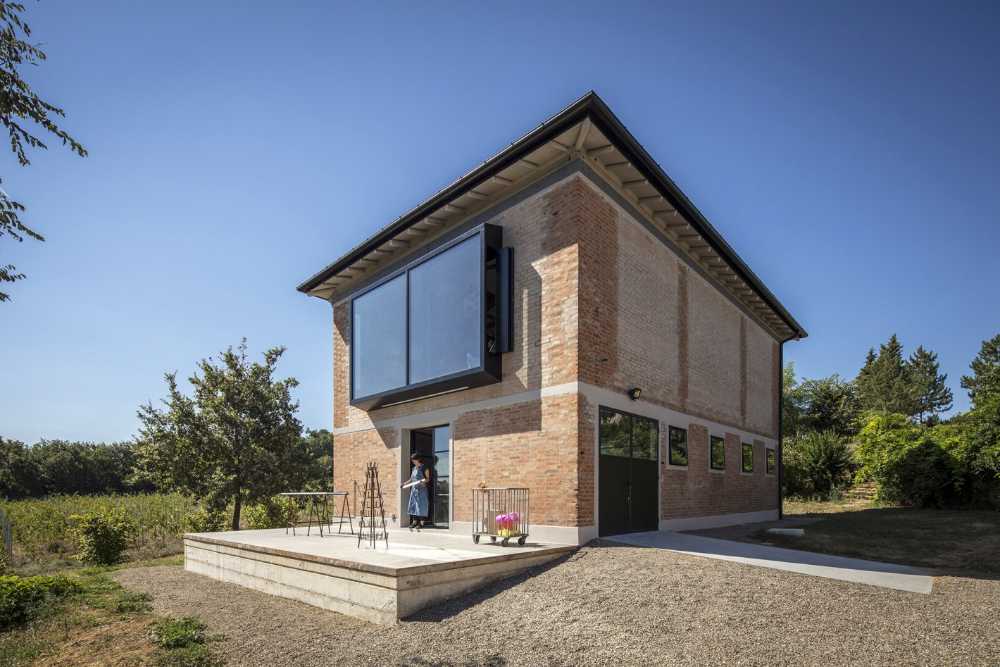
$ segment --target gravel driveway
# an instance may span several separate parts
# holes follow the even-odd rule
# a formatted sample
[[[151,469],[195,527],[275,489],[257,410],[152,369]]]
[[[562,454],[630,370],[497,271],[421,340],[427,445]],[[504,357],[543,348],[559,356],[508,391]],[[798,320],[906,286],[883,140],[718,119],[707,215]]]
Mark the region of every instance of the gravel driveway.
[[[506,580],[466,598],[440,605],[394,628],[378,627],[352,618],[184,572],[180,567],[131,568],[116,574],[124,586],[153,594],[155,612],[170,615],[198,615],[215,632],[226,636],[216,647],[231,665],[528,665],[737,664],[749,665],[808,664],[828,666],[846,664],[1000,664],[1000,580],[946,577],[936,579],[932,595],[907,593],[676,554],[666,551],[597,543],[538,571]]]

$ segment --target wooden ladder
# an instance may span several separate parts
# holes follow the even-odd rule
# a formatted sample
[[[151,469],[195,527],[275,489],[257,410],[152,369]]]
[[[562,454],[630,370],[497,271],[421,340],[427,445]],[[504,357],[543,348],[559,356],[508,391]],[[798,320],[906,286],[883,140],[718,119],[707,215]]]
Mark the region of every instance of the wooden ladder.
[[[384,540],[388,549],[388,537],[383,502],[378,473],[378,466],[374,461],[367,464],[366,476],[363,494],[358,537],[358,549],[364,541],[368,541],[374,549],[378,540]]]

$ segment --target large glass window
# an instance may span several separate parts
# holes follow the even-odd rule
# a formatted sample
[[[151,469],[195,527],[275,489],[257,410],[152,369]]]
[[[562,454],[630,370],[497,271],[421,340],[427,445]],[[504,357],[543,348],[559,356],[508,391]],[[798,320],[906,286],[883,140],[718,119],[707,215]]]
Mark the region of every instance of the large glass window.
[[[770,475],[774,474],[776,470],[776,450],[769,447],[766,451],[766,473]]]
[[[355,396],[365,396],[379,393],[406,384],[406,275],[401,275],[354,299],[353,306],[352,367]]]
[[[497,259],[502,248],[502,229],[492,225],[484,225],[408,264],[387,281],[353,299],[352,352],[352,404],[367,410],[395,403],[497,382],[501,378],[500,349],[496,338],[499,325],[509,326],[510,309],[500,309],[498,302],[501,276]]]
[[[469,238],[414,268],[409,273],[410,287],[409,291],[410,343],[409,381],[412,384],[479,367],[481,363],[482,333],[482,270],[480,240],[478,235]]]

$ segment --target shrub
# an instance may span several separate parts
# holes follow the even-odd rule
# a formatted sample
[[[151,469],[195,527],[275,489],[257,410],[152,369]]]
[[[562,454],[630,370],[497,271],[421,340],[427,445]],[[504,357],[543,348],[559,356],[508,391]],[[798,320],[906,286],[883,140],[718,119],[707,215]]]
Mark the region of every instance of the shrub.
[[[873,414],[860,432],[856,456],[861,466],[858,475],[859,480],[872,479],[879,485],[878,497],[882,500],[901,502],[921,507],[930,506],[940,507],[956,502],[962,482],[959,459],[954,455],[961,446],[961,439],[949,439],[946,427],[927,428],[909,421],[905,416],[897,414]]]
[[[156,659],[155,664],[166,667],[216,667],[222,665],[223,661],[212,653],[206,645],[209,638],[206,634],[205,624],[198,619],[193,617],[163,619],[155,625],[152,632],[152,638],[157,645],[167,651]]]
[[[136,531],[136,525],[134,521],[122,507],[102,511],[92,512],[81,515],[74,515],[71,519],[75,522],[74,533],[77,539],[78,557],[83,562],[101,565],[110,565],[123,561],[124,553]]]
[[[203,532],[217,532],[225,530],[227,518],[225,512],[201,507],[185,516],[185,531],[199,533]]]
[[[829,498],[841,487],[848,483],[852,461],[849,446],[842,437],[831,431],[813,432],[787,442],[784,447],[782,457],[784,469],[783,478],[788,495]]]
[[[121,506],[136,523],[138,529],[132,545],[148,552],[158,554],[170,549],[179,550],[179,537],[184,531],[184,518],[194,505],[192,498],[177,493],[161,494],[87,496],[51,496],[46,498],[10,501],[2,505],[11,519],[15,552],[13,566],[26,562],[39,563],[64,555],[72,555],[76,548],[70,516],[92,512],[102,512]]]
[[[202,644],[206,641],[205,624],[195,617],[183,617],[181,618],[170,618],[162,620],[155,625],[153,631],[153,638],[156,644],[162,648],[169,649],[181,648],[195,644]]]
[[[246,527],[253,529],[279,528],[288,526],[296,516],[298,510],[296,502],[291,498],[279,496],[275,496],[264,502],[249,505],[244,512],[243,517]]]
[[[81,590],[80,583],[62,576],[47,576],[21,577],[13,575],[0,576],[0,630],[4,630],[32,619],[42,610],[47,602],[66,597]]]

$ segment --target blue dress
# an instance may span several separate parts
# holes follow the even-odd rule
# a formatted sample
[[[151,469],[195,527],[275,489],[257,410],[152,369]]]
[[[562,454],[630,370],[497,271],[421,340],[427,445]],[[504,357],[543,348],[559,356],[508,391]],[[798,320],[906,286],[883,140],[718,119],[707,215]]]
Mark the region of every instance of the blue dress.
[[[409,488],[410,492],[407,511],[409,515],[420,517],[427,517],[429,506],[428,486],[424,484],[418,484]],[[410,481],[426,480],[425,473],[426,465],[421,464],[414,467],[411,473]]]

